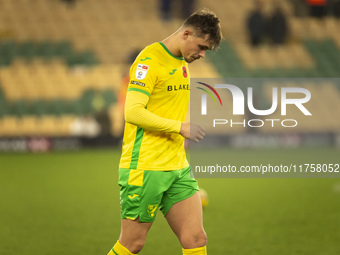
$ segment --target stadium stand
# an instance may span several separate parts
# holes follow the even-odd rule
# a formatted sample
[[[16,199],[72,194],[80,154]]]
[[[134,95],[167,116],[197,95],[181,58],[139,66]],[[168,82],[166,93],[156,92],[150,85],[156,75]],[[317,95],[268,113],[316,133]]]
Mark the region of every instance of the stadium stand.
[[[111,1],[107,0],[99,1],[89,0],[79,1],[73,9],[59,1],[49,1],[39,0],[29,3],[25,0],[11,1],[2,0],[0,12],[0,83],[1,107],[0,114],[3,118],[1,122],[2,135],[33,135],[33,129],[38,134],[71,135],[71,132],[65,132],[65,125],[53,125],[57,122],[69,123],[79,115],[94,113],[96,107],[105,107],[112,121],[113,133],[119,135],[122,130],[121,109],[115,106],[116,98],[122,84],[122,74],[126,73],[129,67],[125,65],[128,54],[134,49],[139,49],[166,36],[169,30],[176,30],[181,21],[177,21],[170,23],[162,23],[158,15],[157,1],[153,0],[147,5],[142,1],[132,5],[123,1]],[[204,63],[194,64],[192,73],[209,77],[218,77],[219,75],[211,65]],[[61,126],[59,132],[55,127]]]
[[[280,1],[281,6],[285,11],[290,29],[289,37],[286,44],[275,48],[267,42],[255,49],[250,46],[245,31],[245,17],[252,7],[254,1],[241,0],[236,3],[219,0],[214,2],[204,1],[205,6],[213,9],[215,4],[219,6],[215,11],[222,21],[226,41],[222,44],[220,53],[216,55],[210,55],[211,62],[215,64],[222,77],[251,78],[287,78],[305,78],[309,80],[315,78],[339,78],[340,44],[338,29],[340,20],[330,16],[320,19],[305,17],[295,17],[291,1]],[[336,108],[340,101],[339,94],[339,84],[338,80],[327,82],[323,81],[319,82],[311,80],[310,84],[304,86],[312,92],[312,100],[307,104],[313,115],[313,119],[306,116],[301,116],[301,112],[296,108],[291,109],[291,118],[295,118],[299,123],[297,129],[291,129],[264,127],[258,130],[265,133],[280,132],[339,132],[339,121],[340,111]],[[263,109],[268,109],[269,102],[271,102],[271,88],[283,86],[278,83],[270,86],[265,85],[256,89],[263,92],[258,93],[262,98]],[[263,1],[264,7],[264,13],[268,13],[276,1]],[[275,113],[270,117],[280,119],[280,113]],[[290,85],[300,86],[302,81]]]
[[[118,95],[123,86],[123,75],[128,72],[127,58],[131,52],[166,37],[170,31],[175,31],[183,20],[177,19],[167,22],[160,18],[157,0],[137,1],[132,4],[127,1],[95,0],[81,0],[72,8],[57,0],[14,1],[0,0],[0,136],[33,135],[72,136],[70,126],[77,116],[91,115],[103,108],[107,111],[112,123],[112,134],[121,135],[123,125],[121,108],[116,104]],[[219,0],[213,1],[201,0],[197,7],[205,6],[217,13],[221,20],[225,40],[217,53],[208,53],[207,61],[199,61],[191,65],[191,77],[217,78],[221,77],[258,78],[338,78],[340,65],[340,36],[337,32],[340,20],[330,17],[322,19],[295,17],[290,1],[279,1],[289,21],[290,33],[287,43],[279,47],[273,47],[267,43],[254,50],[249,44],[245,29],[245,18],[253,4],[250,0],[229,1]],[[320,118],[326,122],[322,127],[304,120],[300,131],[339,131],[339,126],[335,118],[325,113],[333,106],[333,114],[338,114],[339,85],[335,83],[305,85],[321,98],[312,101],[310,106]],[[266,0],[264,7],[265,14],[271,11],[274,0]],[[270,103],[270,97],[263,96],[264,107]],[[267,91],[266,85],[260,90]],[[264,132],[274,131],[269,129]]]

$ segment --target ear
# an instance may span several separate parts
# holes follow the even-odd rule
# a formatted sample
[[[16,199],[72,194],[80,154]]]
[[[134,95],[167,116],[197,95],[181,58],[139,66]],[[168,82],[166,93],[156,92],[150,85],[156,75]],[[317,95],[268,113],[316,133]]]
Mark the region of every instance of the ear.
[[[187,40],[187,39],[191,34],[192,36],[192,31],[188,29],[187,29],[185,30],[184,30],[182,34],[182,38],[185,40]]]

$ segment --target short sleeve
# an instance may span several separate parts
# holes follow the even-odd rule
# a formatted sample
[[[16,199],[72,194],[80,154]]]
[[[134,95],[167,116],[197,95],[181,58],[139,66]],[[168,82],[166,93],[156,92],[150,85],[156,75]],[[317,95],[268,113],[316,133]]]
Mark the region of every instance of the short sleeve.
[[[156,60],[152,56],[142,52],[137,58],[133,64],[130,69],[130,80],[128,88],[128,91],[138,91],[147,95],[150,96],[157,81],[158,66]]]

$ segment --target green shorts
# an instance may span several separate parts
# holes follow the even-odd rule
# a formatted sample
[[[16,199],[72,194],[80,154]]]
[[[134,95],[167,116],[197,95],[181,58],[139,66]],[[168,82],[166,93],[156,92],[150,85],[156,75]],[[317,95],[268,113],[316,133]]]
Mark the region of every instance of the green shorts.
[[[131,169],[119,169],[120,202],[121,204],[121,218],[134,220],[138,217],[140,222],[153,222],[159,208],[164,215],[165,215],[174,204],[192,196],[199,190],[197,182],[191,175],[191,168],[188,167],[180,170],[164,171],[135,170]]]

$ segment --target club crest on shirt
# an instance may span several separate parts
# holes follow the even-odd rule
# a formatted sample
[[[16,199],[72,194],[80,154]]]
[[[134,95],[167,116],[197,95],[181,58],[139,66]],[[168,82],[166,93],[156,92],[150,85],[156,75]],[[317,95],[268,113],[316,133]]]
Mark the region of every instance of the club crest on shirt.
[[[149,68],[149,66],[143,64],[139,64],[137,65],[136,74],[135,72],[136,79],[141,80],[145,78]]]

